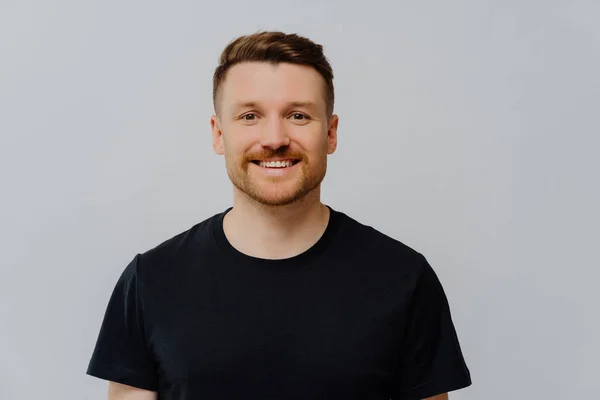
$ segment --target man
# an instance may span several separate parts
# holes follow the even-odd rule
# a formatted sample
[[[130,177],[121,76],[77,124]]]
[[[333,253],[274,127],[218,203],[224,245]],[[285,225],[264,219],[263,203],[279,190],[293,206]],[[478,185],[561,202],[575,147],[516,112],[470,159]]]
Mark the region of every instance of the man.
[[[152,249],[136,255],[121,276],[113,292],[87,373],[109,381],[109,399],[145,400],[156,399],[344,399],[447,399],[447,392],[471,385],[470,373],[463,358],[442,285],[422,254],[320,202],[320,185],[325,175],[328,155],[336,151],[338,118],[334,113],[333,72],[319,45],[303,37],[273,31],[238,38],[226,46],[214,75],[214,115],[211,120],[214,151],[224,156],[228,175],[234,186],[233,206]]]

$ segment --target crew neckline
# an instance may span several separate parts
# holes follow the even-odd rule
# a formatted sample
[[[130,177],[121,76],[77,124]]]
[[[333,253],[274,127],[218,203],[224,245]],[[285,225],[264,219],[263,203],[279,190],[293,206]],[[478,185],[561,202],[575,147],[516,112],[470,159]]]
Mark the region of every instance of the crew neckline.
[[[330,245],[339,222],[339,213],[326,204],[325,205],[330,211],[328,223],[325,230],[316,243],[302,253],[288,258],[278,259],[269,259],[252,256],[244,253],[235,248],[229,241],[225,234],[223,225],[224,217],[233,207],[228,208],[213,219],[212,228],[213,236],[220,250],[235,261],[245,265],[252,265],[260,267],[273,268],[277,268],[296,267],[310,264]]]

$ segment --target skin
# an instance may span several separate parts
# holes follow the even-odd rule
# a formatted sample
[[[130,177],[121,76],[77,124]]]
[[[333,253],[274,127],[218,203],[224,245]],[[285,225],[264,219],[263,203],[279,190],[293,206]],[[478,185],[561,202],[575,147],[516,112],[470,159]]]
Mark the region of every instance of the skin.
[[[233,184],[233,208],[224,218],[224,231],[231,244],[243,253],[260,258],[279,259],[291,257],[305,251],[315,243],[325,230],[329,217],[329,210],[320,201],[321,183],[325,176],[328,156],[337,149],[338,115],[327,115],[325,96],[325,82],[318,72],[310,67],[284,63],[275,65],[266,63],[249,62],[236,65],[230,69],[218,95],[217,114],[211,118],[214,152],[224,156],[228,175]],[[272,160],[293,159],[301,161],[282,176],[269,175],[251,160]]]
[[[114,382],[109,382],[108,397],[109,400],[158,400],[157,392],[150,391],[141,389],[134,387]]]
[[[270,259],[288,258],[304,252],[316,243],[325,230],[329,219],[329,210],[320,200],[321,184],[326,174],[327,157],[337,149],[338,116],[327,114],[325,82],[319,73],[311,67],[285,63],[275,64],[248,62],[235,65],[229,71],[217,95],[216,114],[211,117],[212,141],[214,151],[225,158],[226,171],[233,185],[233,208],[224,218],[224,231],[231,244],[240,251],[251,256]],[[156,393],[112,382],[109,387],[109,400],[157,400]],[[283,175],[273,175],[252,160],[286,160],[300,160]],[[426,400],[447,400],[447,393]]]

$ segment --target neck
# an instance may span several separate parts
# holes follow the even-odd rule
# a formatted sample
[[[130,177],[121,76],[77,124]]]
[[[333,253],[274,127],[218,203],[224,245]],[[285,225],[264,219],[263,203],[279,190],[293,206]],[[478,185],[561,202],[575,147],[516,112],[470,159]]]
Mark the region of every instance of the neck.
[[[269,206],[256,202],[234,187],[234,200],[233,209],[226,214],[223,224],[225,234],[231,245],[241,252],[250,256],[268,259],[283,259],[292,257],[302,253],[314,245],[324,233],[329,220],[329,209],[320,200],[320,186],[300,200],[285,206]]]

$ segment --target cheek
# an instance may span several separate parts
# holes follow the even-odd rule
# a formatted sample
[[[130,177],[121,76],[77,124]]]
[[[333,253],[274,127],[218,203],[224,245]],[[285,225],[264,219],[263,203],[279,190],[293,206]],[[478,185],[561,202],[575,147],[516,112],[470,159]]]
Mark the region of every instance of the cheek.
[[[322,156],[327,154],[328,146],[328,142],[327,137],[325,133],[317,132],[311,137],[315,138],[309,143],[306,143],[306,148],[308,152],[317,158],[322,158]]]
[[[327,131],[319,124],[318,126],[310,127],[303,127],[297,131],[292,132],[292,139],[297,142],[300,146],[308,152],[316,152],[320,151],[325,147],[327,147],[328,140]]]
[[[239,139],[245,137],[232,130],[226,132],[226,134],[223,135],[223,143],[225,152],[227,156],[233,157],[237,157],[244,147],[245,143]]]
[[[230,133],[224,141],[224,153],[226,161],[231,167],[242,168],[246,168],[249,161],[246,157],[251,153],[253,148],[255,153],[260,151],[260,147],[258,150],[253,147],[253,142],[246,139],[242,140],[237,136]]]

